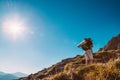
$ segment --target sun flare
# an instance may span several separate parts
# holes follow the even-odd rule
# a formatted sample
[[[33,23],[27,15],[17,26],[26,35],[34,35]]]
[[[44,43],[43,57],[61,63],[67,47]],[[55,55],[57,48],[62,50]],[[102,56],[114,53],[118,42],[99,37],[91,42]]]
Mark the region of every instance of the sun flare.
[[[22,20],[17,17],[14,17],[12,18],[9,19],[8,17],[4,22],[3,20],[3,27],[2,25],[4,33],[8,35],[10,36],[8,37],[11,37],[15,39],[19,38],[20,37],[24,36],[25,30],[26,32],[26,28],[25,24]]]

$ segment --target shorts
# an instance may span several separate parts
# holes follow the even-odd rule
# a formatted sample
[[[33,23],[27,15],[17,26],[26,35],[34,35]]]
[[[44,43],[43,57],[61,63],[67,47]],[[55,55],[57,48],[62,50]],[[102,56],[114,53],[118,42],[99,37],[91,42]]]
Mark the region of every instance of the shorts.
[[[92,50],[88,50],[86,51],[85,52],[85,56],[86,60],[93,60],[93,55]]]

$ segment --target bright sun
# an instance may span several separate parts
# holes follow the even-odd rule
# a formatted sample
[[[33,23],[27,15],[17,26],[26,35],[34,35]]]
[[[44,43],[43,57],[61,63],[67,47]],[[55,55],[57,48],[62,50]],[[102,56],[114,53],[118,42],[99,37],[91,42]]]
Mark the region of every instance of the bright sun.
[[[22,20],[15,16],[11,18],[7,18],[7,19],[3,21],[3,27],[2,25],[4,33],[8,35],[10,36],[8,37],[13,37],[11,38],[16,39],[23,36],[26,30],[25,24]]]

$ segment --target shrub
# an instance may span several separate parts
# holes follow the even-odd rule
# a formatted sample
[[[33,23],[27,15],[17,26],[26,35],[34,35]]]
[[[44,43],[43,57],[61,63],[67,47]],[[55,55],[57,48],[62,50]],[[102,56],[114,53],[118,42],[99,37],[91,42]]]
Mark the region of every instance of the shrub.
[[[53,76],[54,77],[50,80],[69,80],[68,76],[64,73],[62,72],[60,73],[59,73]]]
[[[116,60],[114,63],[114,67],[117,69],[120,69],[120,60]]]

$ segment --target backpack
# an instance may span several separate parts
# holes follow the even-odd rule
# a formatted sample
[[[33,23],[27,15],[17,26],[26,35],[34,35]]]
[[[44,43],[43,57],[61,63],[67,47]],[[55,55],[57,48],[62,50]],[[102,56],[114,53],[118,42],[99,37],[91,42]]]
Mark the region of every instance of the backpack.
[[[91,49],[92,49],[93,45],[91,38],[85,38],[84,40],[87,42],[85,44],[81,46],[83,50],[86,50],[84,51]]]

